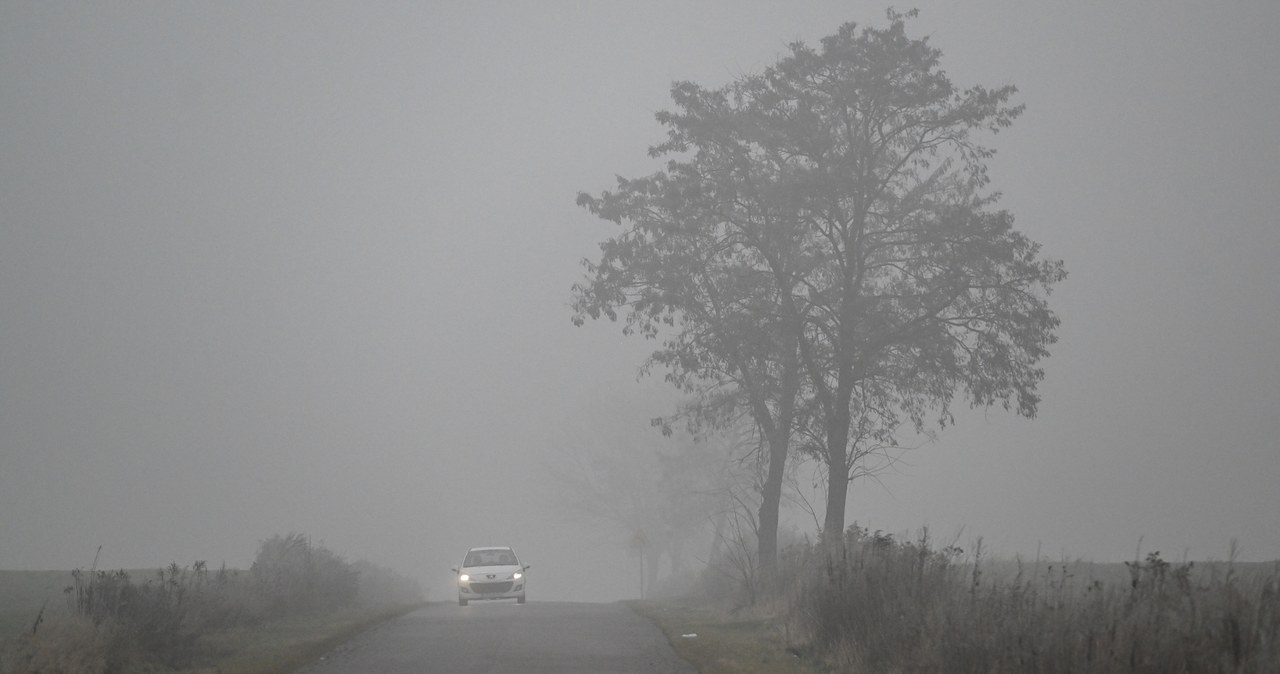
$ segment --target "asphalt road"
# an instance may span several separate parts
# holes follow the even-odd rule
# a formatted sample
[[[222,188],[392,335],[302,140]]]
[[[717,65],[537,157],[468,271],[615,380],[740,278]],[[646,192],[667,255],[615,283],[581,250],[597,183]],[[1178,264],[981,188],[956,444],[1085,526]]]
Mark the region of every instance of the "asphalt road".
[[[696,670],[676,655],[663,635],[654,625],[621,604],[534,602],[518,605],[513,602],[476,602],[464,608],[453,604],[434,604],[376,627],[343,644],[317,662],[301,670],[300,674],[376,673],[395,674],[422,673],[463,674],[670,673],[695,674]]]

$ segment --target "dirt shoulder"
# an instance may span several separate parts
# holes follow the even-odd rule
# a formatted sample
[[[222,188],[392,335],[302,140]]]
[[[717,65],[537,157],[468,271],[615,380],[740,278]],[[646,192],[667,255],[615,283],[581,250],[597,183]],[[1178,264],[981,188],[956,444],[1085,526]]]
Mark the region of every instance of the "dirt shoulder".
[[[174,671],[154,664],[137,663],[146,671],[192,674],[288,674],[317,660],[340,644],[379,624],[410,612],[425,604],[418,603],[389,607],[354,609],[262,621],[256,624],[208,631],[197,635],[190,667]],[[104,654],[113,648],[103,643],[110,641],[111,626],[96,627],[89,621],[63,614],[53,615],[39,626],[39,638],[33,641],[28,634],[0,642],[0,671],[12,667],[16,671],[26,663],[41,671],[53,665],[59,670],[92,672],[109,670]]]
[[[760,615],[733,614],[684,599],[662,599],[623,602],[635,611],[655,623],[665,634],[678,654],[696,667],[701,674],[820,674],[827,671],[789,645],[785,625],[778,619]]]
[[[242,627],[210,633],[201,637],[201,653],[191,668],[180,671],[184,674],[287,674],[315,661],[340,644],[377,625],[415,610],[424,605],[420,603],[378,609],[352,610],[323,615],[298,617],[265,623],[255,627]]]

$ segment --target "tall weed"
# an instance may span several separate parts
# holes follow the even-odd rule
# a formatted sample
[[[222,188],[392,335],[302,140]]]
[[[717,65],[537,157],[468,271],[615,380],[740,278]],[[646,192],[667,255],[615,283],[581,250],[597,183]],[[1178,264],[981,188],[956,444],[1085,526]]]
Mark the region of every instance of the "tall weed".
[[[189,667],[199,652],[201,638],[212,631],[295,615],[339,610],[359,603],[368,606],[415,603],[423,596],[416,582],[366,562],[352,564],[300,533],[264,540],[248,573],[222,569],[211,572],[203,560],[184,568],[174,563],[139,582],[127,570],[101,571],[96,566],[71,572],[72,582],[65,589],[66,611],[45,622],[43,610],[29,631],[0,651],[0,672],[74,672],[87,674],[132,671],[164,671]]]
[[[936,550],[925,533],[914,541],[899,541],[881,532],[869,533],[854,526],[837,549],[806,548],[797,574],[805,579],[792,596],[792,623],[808,637],[811,647],[839,671],[947,673],[1058,672],[1132,673],[1274,673],[1280,660],[1280,567],[1243,576],[1232,562],[1198,570],[1193,563],[1171,564],[1156,552],[1126,564],[1127,578],[1119,582],[1088,577],[1090,566],[1083,563],[1036,564],[1030,569],[1016,561],[1011,572],[983,559],[980,550],[968,556],[952,545]]]

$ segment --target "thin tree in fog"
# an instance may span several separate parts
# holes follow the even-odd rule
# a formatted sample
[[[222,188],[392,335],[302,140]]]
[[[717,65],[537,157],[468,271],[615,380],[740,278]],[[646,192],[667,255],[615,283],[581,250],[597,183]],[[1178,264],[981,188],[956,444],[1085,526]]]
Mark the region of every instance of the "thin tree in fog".
[[[675,432],[667,442],[605,442],[592,445],[546,471],[559,487],[561,504],[574,516],[625,537],[644,561],[646,587],[656,587],[662,560],[667,559],[670,576],[678,579],[688,570],[690,558],[714,557],[725,512],[733,509],[733,497],[752,486],[752,467],[739,462],[731,445],[717,438],[695,443],[692,436]],[[701,543],[710,543],[710,554],[696,550]]]
[[[689,242],[721,254],[715,259],[738,270],[716,268],[716,278],[748,279],[737,296],[755,297],[758,303],[736,305],[772,330],[776,371],[785,372],[791,342],[804,379],[800,386],[812,450],[825,463],[828,483],[823,536],[836,541],[842,535],[850,475],[871,448],[894,447],[903,427],[919,432],[951,422],[950,406],[958,392],[975,407],[996,405],[1033,418],[1039,401],[1036,391],[1058,321],[1044,298],[1065,275],[1061,262],[1041,257],[1038,245],[1014,229],[1011,214],[994,208],[999,193],[989,192],[985,161],[995,153],[976,137],[1008,127],[1023,109],[1010,103],[1015,87],[957,89],[940,67],[940,51],[905,34],[907,15],[890,11],[886,29],[846,24],[815,49],[798,42],[773,67],[712,90],[685,81],[672,87],[676,111],[658,114],[669,138],[650,153],[671,158],[663,171],[642,180],[621,180],[616,191],[579,199],[599,216],[626,225],[624,233],[603,244],[602,263],[588,267],[593,283],[580,287],[579,315],[612,315],[615,307],[629,306],[628,320],[647,328],[678,323],[700,352],[723,356],[718,345],[735,342],[746,318],[729,322],[698,322],[707,299],[696,294],[668,295],[665,290],[704,270],[674,250]],[[616,270],[638,268],[637,261],[656,266],[627,277]]]

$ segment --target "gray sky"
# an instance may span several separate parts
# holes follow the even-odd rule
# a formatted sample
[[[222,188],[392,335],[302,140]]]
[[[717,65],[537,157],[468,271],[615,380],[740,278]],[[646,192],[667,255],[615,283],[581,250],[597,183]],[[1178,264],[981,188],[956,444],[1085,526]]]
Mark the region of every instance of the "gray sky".
[[[633,588],[583,589],[572,560],[626,561],[625,553],[563,515],[538,468],[607,423],[602,439],[663,410],[662,389],[633,383],[646,346],[608,323],[573,328],[567,305],[580,260],[614,230],[574,206],[574,196],[657,168],[645,150],[663,134],[653,118],[677,78],[714,86],[771,64],[795,38],[815,43],[847,20],[884,24],[882,3],[592,2],[378,4],[144,3],[73,4],[0,1],[0,569],[86,566],[102,544],[104,567],[144,567],[203,559],[242,567],[266,536],[304,530],[343,554],[397,567],[447,596],[448,568],[470,544],[510,543],[541,571],[544,587],[563,598],[617,598]],[[1245,560],[1280,559],[1280,264],[1280,41],[1280,4],[1265,0],[1210,2],[922,2],[912,35],[929,34],[958,84],[1017,85],[1028,112],[997,139],[991,178],[1021,227],[1071,271],[1051,301],[1063,320],[1035,422],[976,411],[877,484],[854,484],[848,518],[894,532],[928,525],[939,535],[984,536],[994,551],[1124,560],[1138,546],[1177,557],[1222,558],[1237,537]]]

